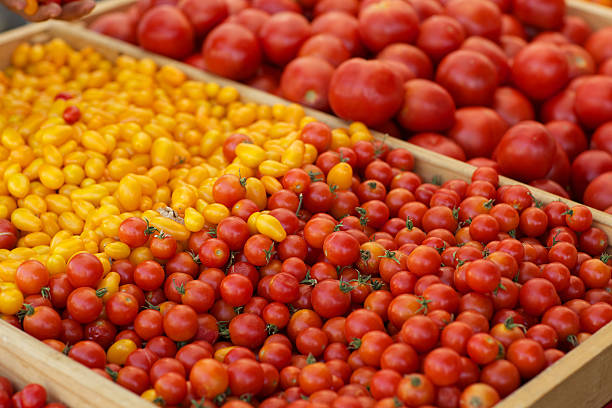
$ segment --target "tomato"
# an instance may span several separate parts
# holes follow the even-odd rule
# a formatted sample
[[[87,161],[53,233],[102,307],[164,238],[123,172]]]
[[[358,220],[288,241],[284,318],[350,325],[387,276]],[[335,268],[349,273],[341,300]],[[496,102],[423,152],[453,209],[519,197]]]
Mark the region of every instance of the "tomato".
[[[71,347],[67,355],[74,360],[90,368],[99,368],[104,369],[106,361],[106,355],[103,348],[98,343],[91,341],[79,341]]]
[[[323,33],[332,35],[341,39],[344,45],[349,52],[351,56],[361,56],[365,52],[362,44],[359,32],[359,23],[356,17],[339,11],[331,11],[316,17],[312,22],[312,34],[319,34]]]
[[[444,131],[448,129],[453,125],[454,119],[455,105],[450,95],[445,89],[431,81],[420,79],[413,79],[404,84],[405,93],[403,106],[398,114],[398,120],[405,129],[415,132],[431,132]]]
[[[398,62],[408,69],[410,75],[410,79],[415,78],[431,79],[433,70],[431,61],[425,53],[418,48],[408,44],[397,43],[386,46],[378,55],[377,59],[384,61]]]
[[[47,393],[44,387],[38,384],[27,384],[23,389],[15,395],[19,395],[20,404],[14,405],[25,408],[41,408],[46,405]]]
[[[494,64],[486,57],[480,53],[468,50],[458,50],[449,54],[441,61],[436,74],[436,81],[449,91],[457,106],[482,105],[488,106],[492,104],[495,90],[498,84],[497,72]]]
[[[587,288],[602,288],[606,286],[610,278],[611,271],[609,266],[605,264],[599,259],[589,259],[581,263],[578,275],[583,281]]]
[[[507,87],[499,87],[495,92],[493,106],[493,108],[506,123],[511,127],[521,121],[534,120],[535,116],[534,109],[530,101],[519,91],[513,88]]]
[[[612,171],[612,157],[606,152],[598,150],[588,150],[578,155],[572,164],[572,187],[577,198],[582,198],[585,193],[586,189],[592,181],[602,174]],[[593,194],[593,189],[591,189],[591,194]]]
[[[359,8],[359,2],[356,0],[323,0],[316,2],[314,9],[314,15],[317,16],[324,14],[331,11],[343,11],[349,14],[353,15],[357,15]]]
[[[592,55],[597,65],[604,63],[604,61],[612,57],[612,49],[610,46],[609,40],[612,35],[612,30],[608,27],[604,27],[589,36],[584,45],[585,49]]]
[[[507,359],[517,367],[522,378],[527,379],[531,378],[536,375],[546,367],[546,361],[544,355],[544,350],[538,342],[530,339],[521,339],[512,343],[508,349],[507,355]]]
[[[284,11],[292,11],[298,13],[302,11],[299,3],[289,0],[254,0],[252,6],[257,9],[263,10],[271,14],[278,13]]]
[[[261,63],[261,52],[259,44],[254,33],[242,26],[232,23],[224,23],[215,27],[206,37],[202,50],[207,70],[214,73],[231,79],[240,80],[248,79],[254,75],[258,69]]]
[[[565,14],[565,3],[560,0],[539,0],[535,1],[521,0],[513,0],[513,12],[521,22],[541,29],[548,30],[558,29],[562,27]]]
[[[88,27],[90,29],[99,33],[124,41],[137,45],[136,25],[132,18],[127,13],[119,12],[112,12],[101,16],[94,20]]]
[[[17,241],[17,230],[13,224],[9,221],[5,219],[0,219],[0,248],[5,249],[9,249],[9,250],[14,248]]]
[[[302,45],[311,35],[311,30],[309,22],[301,15],[294,12],[287,11],[274,14],[263,25],[259,33],[261,43],[264,53],[268,59],[275,64],[281,66],[285,65],[293,59],[297,55],[299,50]]]
[[[178,4],[178,8],[182,11],[192,24],[194,30],[195,36],[201,38],[217,25],[227,18],[229,11],[226,2],[222,0],[214,0],[204,3],[199,2],[195,0],[181,0]]]
[[[589,76],[576,88],[576,106],[575,110],[579,120],[585,127],[592,129],[612,120],[612,103],[609,103],[609,97],[612,93],[612,78],[608,76]]]
[[[416,145],[436,152],[456,159],[462,161],[466,161],[466,155],[462,148],[455,142],[453,140],[436,133],[422,133],[415,135],[407,140],[409,142]]]
[[[423,362],[424,372],[427,377],[431,379],[435,386],[446,386],[455,384],[459,379],[459,375],[461,368],[461,363],[459,354],[451,348],[440,347],[428,353]]]
[[[345,282],[332,279],[326,279],[315,285],[312,291],[311,296],[312,305],[315,312],[325,318],[330,318],[343,315],[347,312],[350,306],[351,302],[350,292],[353,288]]]
[[[429,317],[420,315],[415,315],[406,320],[402,326],[400,335],[404,342],[412,346],[416,350],[420,352],[424,352],[432,349],[438,341],[439,335],[439,329]]]
[[[396,392],[398,398],[408,406],[418,406],[430,404],[434,402],[435,394],[435,387],[429,378],[422,374],[411,374],[404,377],[398,384]]]
[[[266,236],[262,234],[257,234],[250,237],[246,242],[243,250],[245,255],[249,262],[256,266],[263,266],[267,264],[274,251],[274,242]]]
[[[478,0],[451,0],[446,3],[445,8],[446,14],[456,19],[464,27],[467,37],[475,36],[479,36],[487,38],[493,41],[497,41],[501,33],[501,13],[498,7],[490,2],[485,2]]]
[[[142,17],[138,25],[138,43],[147,50],[161,54],[165,56],[177,59],[182,59],[190,55],[194,48],[194,32],[192,26],[186,16],[182,13],[180,9],[171,5],[160,5],[149,10]]]
[[[470,385],[463,390],[460,397],[460,406],[463,408],[489,408],[494,406],[500,399],[498,392],[492,386],[482,383],[476,383]]]
[[[521,180],[529,181],[544,177],[552,167],[553,163],[553,159],[556,147],[555,141],[545,127],[535,122],[527,121],[518,124],[509,129],[504,135],[496,149],[496,156],[501,168],[502,173],[508,176]],[[527,161],[521,162],[521,160],[526,160],[526,158],[531,158],[535,161]]]
[[[560,303],[560,301],[553,284],[547,280],[540,278],[534,278],[524,283],[520,290],[519,296],[521,305],[529,315],[540,316],[551,307]]]
[[[227,369],[229,378],[229,385],[234,395],[250,394],[255,395],[261,391],[264,385],[264,372],[260,364],[252,359],[243,358],[235,361],[230,364]]]
[[[329,86],[334,70],[333,66],[323,59],[312,57],[301,57],[293,60],[284,69],[280,84],[282,96],[291,101],[303,104],[312,108],[320,110],[329,110],[329,105],[327,97]]]
[[[163,284],[165,276],[165,272],[160,264],[154,261],[145,261],[139,264],[138,264],[134,271],[134,283],[139,287],[144,290],[152,291],[158,288]]]
[[[565,85],[569,78],[569,66],[566,57],[561,49],[552,44],[540,42],[528,45],[515,56],[512,71],[512,77],[514,82],[523,93],[535,100],[543,100],[549,98],[557,93]]]
[[[415,41],[418,33],[418,18],[413,8],[408,4],[402,1],[396,0],[382,0],[384,1],[374,3],[362,9],[359,15],[359,32],[363,43],[371,52],[379,52],[388,45],[394,43],[411,43]]]
[[[421,23],[416,45],[435,62],[442,60],[445,56],[458,49],[463,42],[466,36],[465,30],[457,20],[451,17],[443,15],[435,15],[428,18]]]
[[[586,331],[589,333],[594,333],[612,320],[612,308],[609,304],[602,302],[598,302],[587,307],[580,312],[580,321],[581,329]]]
[[[251,348],[259,347],[264,342],[266,335],[266,323],[258,316],[251,313],[244,313],[235,317],[230,321],[229,328],[229,332],[232,344]]]
[[[103,275],[103,265],[97,257],[88,253],[79,253],[72,257],[66,266],[66,273],[71,285],[76,288],[89,286],[90,287],[95,287]]]
[[[105,304],[107,317],[112,323],[121,326],[126,326],[132,323],[138,314],[139,304],[135,297],[130,294],[123,292],[117,292],[109,297]]]
[[[195,365],[194,365],[190,373],[189,378],[195,392],[199,397],[214,398],[225,391],[229,385],[229,376],[225,367],[219,362],[210,358],[199,360]]]
[[[322,59],[329,63],[332,67],[336,67],[351,57],[350,53],[340,38],[337,37],[330,34],[323,33],[314,35],[304,42],[298,53],[298,57],[304,57],[308,56]]]
[[[447,135],[462,147],[468,158],[477,157],[490,157],[495,147],[501,139],[507,127],[502,117],[492,110],[484,107],[472,107],[468,108],[460,108],[455,114],[455,123]]]
[[[58,313],[50,307],[46,306],[39,306],[34,308],[31,306],[26,306],[26,313],[22,323],[24,331],[40,340],[51,339],[55,339],[60,336],[62,329],[61,319]]]

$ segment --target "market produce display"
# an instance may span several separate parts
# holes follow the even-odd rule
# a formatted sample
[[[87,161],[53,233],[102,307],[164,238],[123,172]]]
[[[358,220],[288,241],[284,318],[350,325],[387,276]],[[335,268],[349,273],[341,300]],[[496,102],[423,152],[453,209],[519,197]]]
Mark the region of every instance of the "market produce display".
[[[175,58],[224,77],[234,79],[316,109],[332,112],[343,118],[358,121],[418,145],[476,165],[494,166],[500,173],[601,210],[612,212],[612,195],[600,187],[612,179],[612,26],[593,33],[581,17],[567,16],[564,0],[325,0],[218,0],[201,2],[194,0],[139,0],[126,11],[103,15],[91,24],[90,29],[136,44],[154,52]],[[534,121],[524,128],[537,138],[518,137],[514,126],[521,121]]]
[[[150,402],[167,407],[418,407],[491,407],[612,320],[612,284],[607,235],[593,224],[589,208],[555,201],[542,206],[523,185],[498,186],[498,172],[492,167],[477,168],[470,183],[413,173],[414,156],[405,149],[391,149],[381,140],[376,140],[362,122],[335,130],[305,115],[301,106],[242,103],[237,89],[188,80],[179,69],[121,55],[113,64],[89,47],[77,52],[58,39],[42,45],[21,44],[12,56],[12,65],[0,75],[0,135],[4,193],[1,197],[0,302],[1,318]]]
[[[21,390],[15,390],[12,385],[9,379],[0,376],[0,408],[67,408],[62,403],[51,403],[47,404],[47,394],[45,388],[38,384],[28,384]]]

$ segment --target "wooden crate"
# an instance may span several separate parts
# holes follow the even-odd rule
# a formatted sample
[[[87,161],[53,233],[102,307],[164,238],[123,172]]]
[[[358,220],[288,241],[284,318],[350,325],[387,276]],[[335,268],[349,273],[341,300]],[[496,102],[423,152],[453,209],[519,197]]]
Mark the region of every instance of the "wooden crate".
[[[0,321],[0,374],[7,375],[21,386],[28,382],[36,381],[46,386],[53,398],[60,400],[75,408],[90,407],[151,407],[149,403],[122,389],[38,342],[34,339]],[[508,397],[497,406],[504,408],[542,408],[571,406],[575,408],[600,408],[612,398],[612,322],[566,356]],[[0,70],[9,64],[11,52],[22,42],[41,43],[56,37],[61,38],[77,49],[90,46],[112,61],[120,54],[126,54],[138,58],[150,58],[161,65],[173,65],[180,68],[192,79],[237,87],[243,100],[269,104],[288,102],[272,95],[226,79],[215,76],[168,58],[152,54],[132,45],[63,22],[49,22],[42,24],[28,26],[0,35]],[[398,139],[387,137],[386,141],[393,147],[402,147],[411,151],[415,158],[415,171],[428,180],[438,176],[444,180],[455,178],[469,180],[475,167],[427,150]],[[593,209],[594,225],[604,230],[612,240],[612,216]],[[348,123],[333,116],[306,108],[307,113],[333,127],[345,127]],[[546,203],[560,199],[554,195],[528,186],[536,198]],[[501,178],[501,184],[520,184],[508,178]],[[374,132],[376,137],[383,138],[382,134]],[[575,203],[561,198],[570,205]]]
[[[585,19],[593,29],[600,29],[612,25],[612,8],[581,0],[566,0],[568,14],[579,16]],[[109,0],[113,2],[118,0]]]

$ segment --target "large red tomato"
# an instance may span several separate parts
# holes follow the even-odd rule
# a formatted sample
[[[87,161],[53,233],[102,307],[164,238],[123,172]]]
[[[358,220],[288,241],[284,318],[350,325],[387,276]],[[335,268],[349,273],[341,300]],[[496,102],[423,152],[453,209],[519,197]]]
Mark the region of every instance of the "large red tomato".
[[[138,26],[138,42],[144,49],[176,59],[182,59],[190,55],[194,48],[194,32],[190,22],[178,8],[170,5],[161,5],[151,9],[144,14]]]
[[[209,0],[205,1],[197,0],[181,0],[178,4],[179,9],[185,14],[193,26],[196,36],[202,37],[217,25],[221,23],[227,17],[229,13],[227,4],[225,0]]]
[[[270,18],[270,14],[262,10],[254,8],[247,8],[232,16],[224,22],[230,22],[239,24],[253,32],[257,37],[260,30],[264,23]]]
[[[350,58],[350,53],[340,38],[325,33],[314,35],[304,42],[298,53],[298,57],[313,57],[320,58],[326,61],[334,67],[338,66],[343,62]]]
[[[377,59],[385,61],[394,61],[405,65],[413,74],[413,78],[418,78],[431,79],[433,75],[433,69],[431,61],[425,53],[417,47],[407,44],[398,43],[390,45],[385,48],[378,54]]]
[[[604,150],[611,154],[612,154],[612,122],[609,122],[596,129],[592,136],[590,145],[592,149]]]
[[[465,30],[468,36],[481,36],[494,41],[498,41],[502,28],[501,13],[498,6],[489,0],[450,0],[446,5],[446,14],[458,20]]]
[[[302,11],[300,3],[293,0],[253,0],[252,7],[265,11],[271,14],[273,14],[285,11],[289,11],[297,13],[301,13]]]
[[[512,126],[521,121],[530,120],[535,120],[535,115],[533,106],[529,100],[519,91],[510,87],[501,87],[496,89],[494,96],[493,108],[502,118],[508,125]]]
[[[458,21],[448,16],[440,15],[435,15],[425,20],[421,25],[419,34],[416,45],[423,51],[435,62],[442,60],[445,56],[459,48],[463,42],[466,36],[465,31]]]
[[[458,160],[465,161],[466,157],[465,154],[460,146],[452,140],[437,133],[420,133],[407,140],[408,142],[432,151],[454,158]]]
[[[261,62],[261,54],[258,42],[253,33],[246,28],[234,23],[224,23],[215,28],[209,33],[203,46],[203,53],[207,69],[211,72],[235,80],[243,80],[252,77],[257,71]]]
[[[593,129],[598,127],[607,122],[612,121],[612,77],[597,75],[586,78],[576,89],[575,111],[580,122],[588,128]]]
[[[100,33],[129,43],[136,44],[137,40],[136,29],[136,23],[127,13],[121,12],[112,12],[99,17],[89,26],[89,29]]]
[[[510,67],[508,62],[508,58],[502,49],[492,41],[482,37],[473,36],[466,39],[460,48],[475,51],[487,56],[495,66],[498,76],[498,84],[503,84],[507,82],[510,74]]]
[[[538,188],[565,198],[570,199],[569,193],[560,185],[556,182],[552,180],[544,179],[538,179],[540,180],[535,180],[529,183],[530,186]]]
[[[587,150],[577,156],[572,164],[572,188],[575,196],[578,200],[582,200],[583,195],[586,188],[590,182],[600,175],[606,172],[612,171],[612,155],[604,151],[598,150]]]
[[[383,0],[367,7],[359,13],[359,32],[362,40],[366,47],[373,52],[379,52],[389,44],[398,43],[411,43],[415,41],[418,34],[419,26],[419,20],[413,8],[408,4],[401,0]]]
[[[357,18],[351,15],[341,12],[333,11],[324,14],[314,19],[311,26],[313,35],[322,33],[331,34],[341,39],[352,57],[361,56],[365,53],[359,34],[359,24]]]
[[[573,161],[576,156],[587,149],[587,140],[583,131],[574,123],[567,121],[560,120],[558,121],[552,121],[547,123],[546,126],[550,133],[561,146],[566,153],[569,160]],[[599,150],[599,147],[592,147]]]
[[[540,110],[540,117],[543,122],[547,122],[555,120],[563,120],[578,124],[578,119],[574,110],[575,100],[575,91],[568,89],[566,89],[544,102]]]
[[[537,100],[543,100],[549,98],[562,89],[569,79],[569,67],[567,59],[563,52],[559,47],[549,43],[541,42],[530,44],[524,48],[514,57],[512,69],[512,77],[514,82],[521,91],[531,98]]]
[[[588,38],[592,33],[591,29],[588,24],[583,18],[579,16],[575,16],[567,15],[564,19],[564,23],[561,32],[572,42],[579,45],[583,45]]]
[[[397,119],[404,128],[413,132],[433,132],[446,131],[453,125],[454,121],[455,105],[452,98],[448,92],[439,85],[431,81],[423,79],[413,79],[404,84],[405,93],[404,102],[400,111],[398,114]]]
[[[359,0],[320,0],[316,2],[314,10],[314,15],[315,17],[331,11],[340,11],[349,14],[353,15],[357,15],[359,10]]]
[[[500,166],[502,174],[526,182],[542,178],[549,172],[553,164],[553,160],[556,150],[556,144],[554,139],[543,125],[539,123],[531,121],[525,121],[514,126],[505,133],[496,149],[495,154],[497,160]]]
[[[550,170],[544,178],[552,180],[563,186],[569,186],[571,167],[570,162],[567,155],[565,151],[559,142],[556,142],[556,147],[554,156],[553,160],[553,164]]]
[[[368,61],[358,58],[353,58],[340,65],[335,71],[330,84],[329,99],[332,110],[339,116],[345,119],[361,121],[369,126],[381,125],[391,118],[401,107],[404,95],[401,78],[382,62],[374,60]]]
[[[610,187],[612,184],[612,171],[609,171],[600,175],[590,182],[584,193],[584,203],[589,206],[603,211],[612,205],[612,190]]]
[[[433,15],[442,14],[445,12],[441,4],[436,0],[406,0],[408,4],[412,6],[421,22]]]
[[[282,96],[292,101],[320,110],[329,110],[328,95],[329,84],[335,69],[325,60],[313,57],[300,57],[290,62],[285,68],[282,75],[280,85]]]
[[[612,27],[606,27],[601,29],[589,36],[584,45],[586,49],[593,57],[597,65],[601,64],[607,59],[612,58]]]
[[[450,54],[441,61],[436,74],[436,82],[446,88],[452,96],[457,106],[483,105],[487,106],[492,104],[495,90],[497,86],[497,72],[492,62],[485,56],[477,52],[466,50],[459,50]]]
[[[583,75],[592,75],[596,73],[596,66],[592,56],[583,47],[573,44],[564,44],[559,47],[565,54],[568,60],[569,70],[569,78],[570,80]]]
[[[271,62],[277,65],[284,65],[291,61],[297,54],[301,46],[311,36],[311,29],[308,20],[300,14],[293,12],[280,12],[269,18],[262,26],[259,34],[262,47],[265,55]]]
[[[468,159],[476,157],[490,157],[498,143],[501,139],[508,127],[504,121],[494,110],[483,107],[468,107],[459,109],[455,112],[455,124],[448,133],[448,136],[461,146]]]
[[[503,35],[500,39],[500,46],[504,51],[508,58],[512,58],[526,46],[527,42],[522,38],[518,36],[514,35]]]
[[[548,30],[561,29],[566,8],[564,0],[513,0],[512,8],[515,15],[525,24],[544,30]]]

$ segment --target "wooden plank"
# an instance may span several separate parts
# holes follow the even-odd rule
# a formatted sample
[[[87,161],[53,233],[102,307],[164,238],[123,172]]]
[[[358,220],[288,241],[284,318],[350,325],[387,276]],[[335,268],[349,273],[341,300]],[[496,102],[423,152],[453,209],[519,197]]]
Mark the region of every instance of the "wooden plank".
[[[89,24],[102,15],[112,12],[120,11],[124,11],[128,9],[132,5],[136,3],[136,0],[104,0],[97,3],[95,8],[93,9],[91,13],[74,22],[76,24],[85,25]]]
[[[50,401],[61,402],[72,408],[108,408],[112,407],[129,408],[152,408],[154,405],[114,383],[105,379],[88,368],[49,347],[22,331],[0,319],[0,374],[10,379],[19,389],[30,383],[38,383],[45,387],[48,393]]]
[[[544,371],[496,405],[497,408],[559,408],[563,407],[584,408],[600,408],[612,399],[612,323],[610,323]]]
[[[612,25],[612,8],[603,6],[582,0],[566,0],[567,12],[568,14],[582,17],[591,27],[595,30],[610,26]]]

